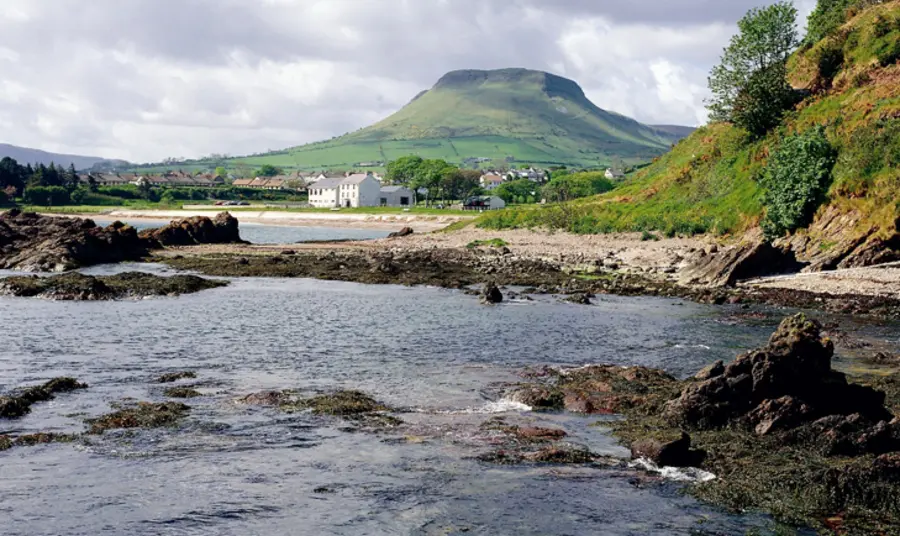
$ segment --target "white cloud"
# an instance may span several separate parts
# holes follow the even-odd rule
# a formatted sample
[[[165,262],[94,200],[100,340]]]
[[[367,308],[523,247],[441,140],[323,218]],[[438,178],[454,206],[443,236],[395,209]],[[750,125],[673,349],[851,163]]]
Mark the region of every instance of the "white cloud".
[[[171,156],[195,157],[211,153],[243,154],[287,147],[330,137],[360,128],[391,114],[449,70],[465,68],[523,67],[547,70],[575,79],[597,105],[651,123],[696,124],[703,121],[706,77],[743,11],[765,0],[633,0],[627,3],[572,0],[245,0],[5,0],[0,15],[0,125],[4,125],[4,142],[50,150],[149,161]],[[801,0],[799,7],[808,12],[815,0]]]

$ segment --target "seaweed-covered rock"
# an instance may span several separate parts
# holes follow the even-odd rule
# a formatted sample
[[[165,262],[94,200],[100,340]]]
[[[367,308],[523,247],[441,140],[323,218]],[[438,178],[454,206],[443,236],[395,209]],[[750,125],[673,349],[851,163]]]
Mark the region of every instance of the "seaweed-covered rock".
[[[192,293],[228,285],[226,281],[210,280],[191,275],[180,275],[169,277],[134,272],[98,277],[73,272],[49,277],[12,277],[0,279],[0,295],[9,295],[21,297],[37,297],[46,299],[72,301],[94,301],[155,296],[172,296]]]
[[[29,413],[33,404],[54,399],[56,394],[74,391],[87,388],[88,386],[72,378],[60,377],[51,380],[40,386],[25,388],[6,396],[0,396],[0,418],[19,418]]]
[[[503,294],[495,283],[486,283],[481,293],[481,302],[490,305],[501,303],[503,300]]]
[[[188,379],[196,379],[197,377],[196,372],[190,371],[180,371],[178,372],[167,373],[156,378],[155,383],[173,383],[181,380]]]
[[[59,272],[99,264],[139,260],[148,254],[145,242],[141,240],[134,228],[118,222],[102,229],[89,219],[42,216],[13,209],[0,215],[0,269],[11,269],[40,272]]]
[[[153,403],[139,402],[135,405],[128,406],[101,417],[85,420],[89,427],[89,434],[101,434],[108,430],[117,429],[146,428],[155,428],[172,426],[189,413],[190,407],[184,404],[175,402]]]
[[[507,394],[507,398],[512,401],[518,403],[528,406],[535,410],[558,410],[563,408],[564,402],[564,397],[561,391],[547,387],[532,385],[526,385],[515,389]]]
[[[246,243],[240,237],[238,220],[227,212],[223,212],[211,219],[205,216],[199,216],[173,221],[169,224],[161,228],[147,230],[140,233],[140,237],[148,246],[153,248],[175,246],[182,246],[202,244]]]
[[[847,383],[846,376],[830,369],[834,346],[830,340],[821,337],[821,325],[801,314],[784,320],[770,339],[766,347],[743,354],[726,367],[721,375],[688,385],[677,398],[666,405],[665,416],[675,424],[700,429],[716,428],[739,421],[757,426],[760,433],[767,433],[776,428],[790,428],[822,416],[859,414],[874,422],[892,419],[891,414],[884,406],[885,394],[865,386]]]
[[[306,409],[311,410],[314,414],[346,417],[350,417],[379,412],[390,411],[389,407],[377,401],[369,395],[358,391],[348,390],[342,390],[329,394],[325,394],[281,405],[286,410],[301,410]]]
[[[572,294],[563,299],[563,301],[574,304],[579,305],[592,305],[591,299],[593,295],[589,293],[580,292],[582,293],[579,293]]]
[[[172,387],[164,390],[164,396],[171,398],[185,399],[196,398],[203,396],[201,393],[194,389],[189,387]]]
[[[294,398],[290,393],[282,391],[274,391],[270,390],[251,394],[238,398],[235,402],[239,404],[261,406],[280,406],[290,403]]]

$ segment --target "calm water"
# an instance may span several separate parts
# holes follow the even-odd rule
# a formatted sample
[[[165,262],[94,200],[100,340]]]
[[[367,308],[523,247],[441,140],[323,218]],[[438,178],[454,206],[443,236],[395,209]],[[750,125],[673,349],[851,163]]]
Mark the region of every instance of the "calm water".
[[[374,229],[336,228],[322,227],[288,226],[278,226],[240,222],[240,234],[243,239],[255,244],[287,244],[310,241],[339,240],[368,240],[388,237],[390,231]],[[157,228],[168,223],[163,221],[135,220],[127,223],[140,231],[149,228]],[[91,218],[98,226],[109,226],[115,220]]]
[[[109,411],[108,404],[122,399],[163,400],[160,388],[148,381],[165,372],[196,369],[205,397],[188,402],[195,409],[179,429],[106,434],[87,445],[57,445],[0,452],[0,533],[5,535],[200,534],[234,535],[533,534],[674,535],[771,533],[772,523],[762,516],[732,516],[682,496],[676,484],[645,480],[637,472],[579,467],[496,467],[471,459],[486,448],[477,438],[477,426],[499,410],[497,382],[517,381],[516,372],[530,365],[578,365],[600,362],[659,366],[681,375],[765,341],[773,325],[746,326],[721,321],[722,310],[662,299],[602,298],[594,308],[562,304],[548,297],[490,308],[479,306],[476,299],[454,291],[314,281],[242,279],[225,288],[180,298],[104,303],[61,303],[9,298],[0,299],[0,392],[60,375],[71,375],[89,383],[91,388],[38,406],[23,420],[0,422],[5,431],[82,431],[82,418]],[[233,397],[273,387],[310,391],[356,387],[406,411],[401,418],[413,424],[410,441],[391,433],[353,433],[334,420],[232,404]],[[510,411],[502,414],[518,422],[564,427],[574,441],[602,454],[627,455],[591,418]],[[323,485],[332,493],[315,493]]]

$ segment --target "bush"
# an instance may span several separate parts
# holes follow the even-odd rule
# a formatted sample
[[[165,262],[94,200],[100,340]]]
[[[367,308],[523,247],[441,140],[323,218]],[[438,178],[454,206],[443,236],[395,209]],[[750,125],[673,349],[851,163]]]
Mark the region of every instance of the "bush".
[[[58,186],[48,186],[50,187],[35,186],[26,188],[23,196],[26,203],[34,205],[47,206],[53,206],[66,205],[71,203],[69,192],[65,188]]]
[[[763,202],[767,212],[762,226],[767,238],[774,238],[807,225],[811,222],[815,212],[825,199],[835,161],[835,151],[826,138],[823,127],[817,127],[803,133],[787,137],[769,161],[762,183],[764,189]]]
[[[102,186],[97,189],[97,193],[105,196],[116,197],[123,199],[137,200],[142,198],[140,192],[136,186]]]
[[[892,40],[887,42],[877,51],[876,55],[880,65],[884,67],[894,64],[900,59],[900,40]]]
[[[80,188],[73,191],[70,195],[71,200],[73,204],[79,205],[84,204],[85,197],[90,193],[87,190]]]
[[[843,66],[845,58],[843,48],[834,43],[830,43],[819,50],[817,60],[819,75],[823,86],[830,87],[832,82]]]
[[[616,187],[610,180],[606,179],[604,172],[586,172],[561,176],[553,179],[543,188],[544,197],[549,201],[555,202],[587,197],[610,191]]]

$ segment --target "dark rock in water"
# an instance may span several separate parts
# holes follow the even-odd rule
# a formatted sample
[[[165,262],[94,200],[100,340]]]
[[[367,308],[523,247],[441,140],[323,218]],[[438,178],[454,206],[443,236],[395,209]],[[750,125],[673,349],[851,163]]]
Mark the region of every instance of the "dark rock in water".
[[[191,371],[182,371],[180,372],[166,373],[156,379],[154,383],[173,383],[185,379],[196,379],[197,376],[195,372]]]
[[[316,414],[346,417],[388,411],[392,409],[380,403],[367,394],[357,391],[347,390],[349,391],[340,391],[330,394],[325,394],[282,405],[282,409],[289,410],[298,410],[309,409]]]
[[[58,443],[71,443],[78,439],[78,436],[69,434],[45,433],[38,433],[21,435],[17,437],[13,437],[6,435],[0,435],[0,451],[8,450],[14,447],[25,447]]]
[[[588,293],[577,293],[566,297],[563,301],[579,305],[592,305],[591,299],[592,295]]]
[[[204,395],[192,388],[188,387],[172,387],[164,390],[164,396],[171,398],[187,399],[200,397]]]
[[[726,367],[722,375],[688,385],[678,398],[667,404],[664,414],[673,424],[701,429],[719,428],[738,421],[758,427],[760,434],[777,429],[791,428],[810,420],[829,415],[849,415],[857,413],[874,422],[891,419],[891,414],[884,406],[885,394],[865,386],[848,383],[844,374],[831,370],[831,363],[834,347],[830,340],[821,338],[819,323],[800,314],[783,320],[766,347],[743,354]]]
[[[686,433],[682,432],[679,438],[666,441],[655,439],[644,439],[634,442],[631,447],[631,454],[633,459],[645,458],[662,467],[699,467],[705,458],[706,453],[700,450],[691,449],[691,437]]]
[[[388,238],[400,238],[408,236],[414,234],[414,230],[408,226],[401,229],[400,231],[391,233],[388,236]]]
[[[487,283],[484,287],[481,293],[481,302],[485,304],[495,304],[502,303],[503,299],[503,294],[495,283]]]
[[[528,453],[523,456],[525,460],[537,463],[568,464],[582,464],[591,463],[599,457],[587,449],[562,446],[551,446],[532,453]]]
[[[294,397],[289,393],[281,391],[265,391],[257,393],[253,393],[237,399],[236,402],[240,404],[264,406],[280,406],[288,403],[292,401]]]
[[[19,418],[29,413],[33,404],[54,399],[56,394],[69,392],[87,388],[88,386],[72,378],[62,377],[53,379],[40,386],[29,387],[7,396],[0,396],[0,418]]]
[[[85,219],[43,216],[33,213],[24,213],[14,209],[0,215],[0,269],[11,269],[40,272],[60,272],[90,265],[140,260],[148,254],[146,244],[139,238],[136,229],[118,222],[105,228],[98,227],[92,220]]]
[[[22,297],[35,297],[55,300],[76,301],[94,301],[157,296],[173,296],[198,292],[227,285],[226,281],[210,280],[191,275],[181,275],[166,277],[150,274],[133,272],[107,276],[90,276],[74,272],[50,277],[29,276],[25,277],[12,277],[0,279],[0,295],[8,295]]]
[[[564,396],[561,391],[549,388],[538,386],[524,386],[515,390],[508,394],[508,398],[514,402],[526,405],[530,407],[534,410],[559,410],[563,408],[564,404]]]
[[[129,406],[101,417],[85,420],[89,427],[89,434],[101,434],[108,430],[117,429],[146,428],[156,428],[174,425],[190,411],[190,407],[182,403],[172,402],[156,403],[140,402],[133,406]]]
[[[713,253],[700,252],[693,260],[692,264],[684,270],[681,279],[683,284],[703,285],[711,287],[732,286],[739,281],[758,277],[799,272],[806,266],[797,260],[792,250],[788,247],[778,248],[766,242],[742,245],[726,250],[717,250]]]
[[[229,213],[224,211],[211,219],[205,216],[198,216],[174,221],[162,228],[146,230],[140,233],[140,238],[146,242],[148,246],[153,248],[202,244],[247,243],[240,238],[238,220]]]
[[[537,441],[557,441],[564,438],[568,435],[564,430],[535,427],[516,427],[514,434],[517,438],[524,440]]]

